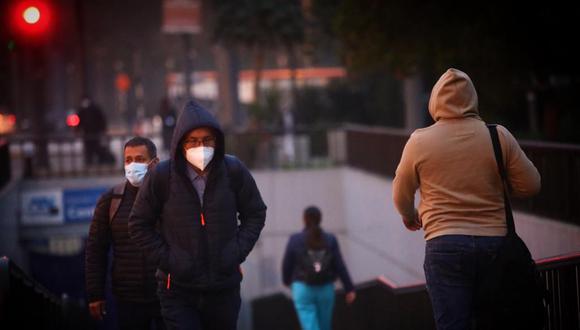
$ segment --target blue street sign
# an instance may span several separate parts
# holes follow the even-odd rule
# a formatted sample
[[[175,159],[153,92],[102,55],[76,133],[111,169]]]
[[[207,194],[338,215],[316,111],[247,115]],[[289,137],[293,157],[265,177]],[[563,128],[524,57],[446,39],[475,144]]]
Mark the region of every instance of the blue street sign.
[[[99,187],[97,188],[73,189],[65,189],[63,193],[63,198],[65,222],[82,222],[91,220],[97,201],[101,194],[105,192],[107,188],[103,187]]]

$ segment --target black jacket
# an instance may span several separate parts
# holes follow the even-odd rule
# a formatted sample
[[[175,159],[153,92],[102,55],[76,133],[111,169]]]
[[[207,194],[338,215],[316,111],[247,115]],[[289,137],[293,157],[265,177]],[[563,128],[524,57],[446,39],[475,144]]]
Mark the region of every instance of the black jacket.
[[[239,191],[235,192],[224,161],[224,135],[219,125],[213,116],[193,100],[186,105],[177,122],[172,141],[169,175],[161,175],[158,170],[168,164],[159,164],[156,170],[147,175],[137,197],[129,222],[130,235],[137,244],[152,254],[158,262],[160,281],[171,282],[170,286],[202,290],[216,290],[236,287],[241,280],[240,264],[244,261],[256,242],[265,223],[266,209],[254,180],[249,171],[240,163]],[[208,166],[210,170],[205,190],[203,208],[200,202],[196,191],[186,173],[187,162],[183,155],[181,146],[184,135],[197,127],[212,127],[216,133],[216,145],[214,157]],[[159,217],[161,235],[155,229]],[[203,215],[205,225],[201,224]]]
[[[293,281],[303,281],[304,279],[298,260],[307,248],[306,245],[306,231],[301,231],[303,232],[293,234],[288,241],[283,259],[282,266],[283,283],[287,286],[290,286]],[[343,260],[336,237],[332,234],[323,232],[325,242],[333,256],[333,264],[335,273],[341,281],[346,292],[354,291],[354,287],[351,279]],[[336,281],[336,276],[332,281]]]
[[[113,259],[112,264],[112,291],[119,300],[138,302],[148,302],[156,300],[156,287],[155,274],[156,264],[129,238],[128,227],[128,220],[131,208],[137,194],[137,189],[127,182],[118,211],[111,221],[109,217],[110,206],[113,195],[113,189],[106,192],[98,200],[90,227],[85,253],[85,273],[87,294],[89,302],[105,300],[105,282],[107,277],[108,257],[109,250],[112,246]]]

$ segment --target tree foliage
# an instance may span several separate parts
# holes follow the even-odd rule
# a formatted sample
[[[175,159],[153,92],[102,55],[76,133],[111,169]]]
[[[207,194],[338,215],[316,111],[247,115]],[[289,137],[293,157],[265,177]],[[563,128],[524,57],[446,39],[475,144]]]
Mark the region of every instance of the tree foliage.
[[[304,22],[299,0],[216,0],[211,2],[214,14],[214,20],[212,26],[214,40],[224,42],[231,45],[237,45],[249,47],[259,46],[265,48],[282,47],[300,42],[303,38],[303,26]]]
[[[531,72],[569,72],[572,68],[577,72],[578,67],[577,60],[579,53],[574,44],[580,14],[573,4],[557,1],[549,3],[519,3],[488,1],[480,2],[463,2],[447,0],[438,1],[398,0],[339,0],[339,7],[333,21],[335,31],[344,44],[344,50],[353,67],[381,66],[404,73],[418,68],[433,69],[438,72],[448,67],[449,63],[465,66],[478,66],[490,69],[508,69],[513,72],[527,74]]]
[[[578,105],[573,101],[578,93],[580,84],[580,51],[576,44],[580,10],[574,3],[561,1],[541,2],[510,2],[488,1],[472,2],[445,0],[435,1],[403,0],[315,0],[320,8],[335,7],[331,17],[324,13],[320,17],[341,42],[344,61],[352,72],[387,71],[398,77],[403,77],[410,73],[418,72],[426,76],[427,88],[450,66],[466,71],[472,78],[480,94],[480,108],[490,112],[493,118],[503,120],[515,126],[526,127],[527,102],[526,97],[530,91],[535,93],[539,110],[538,119],[541,123],[545,116],[558,117],[560,122],[548,130],[553,131],[548,138],[559,139],[571,133],[563,120],[580,120]],[[580,140],[580,134],[576,133],[575,140]],[[552,107],[545,106],[546,102],[552,103]]]

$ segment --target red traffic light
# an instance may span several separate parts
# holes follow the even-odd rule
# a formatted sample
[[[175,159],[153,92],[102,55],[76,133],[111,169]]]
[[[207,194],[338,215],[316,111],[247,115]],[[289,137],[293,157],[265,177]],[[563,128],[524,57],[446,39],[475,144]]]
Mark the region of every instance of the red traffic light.
[[[34,38],[45,36],[48,34],[51,27],[51,22],[52,16],[51,9],[46,1],[37,1],[31,0],[29,1],[23,1],[16,3],[12,10],[11,17],[12,25],[16,33],[23,36]]]
[[[40,11],[37,7],[33,6],[29,6],[23,11],[22,16],[25,22],[29,24],[35,24],[39,23],[40,19]]]
[[[76,114],[69,114],[66,119],[66,122],[67,126],[71,127],[75,127],[79,126],[80,122],[80,119],[78,115]]]

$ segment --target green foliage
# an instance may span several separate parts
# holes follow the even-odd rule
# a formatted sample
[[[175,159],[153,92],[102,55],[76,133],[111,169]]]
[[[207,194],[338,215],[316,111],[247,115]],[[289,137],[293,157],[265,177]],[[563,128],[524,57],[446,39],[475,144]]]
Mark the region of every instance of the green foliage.
[[[259,103],[255,102],[249,105],[248,110],[250,116],[255,125],[261,128],[277,129],[281,127],[280,118],[280,93],[275,89],[270,89],[265,92],[263,96],[263,102]]]
[[[526,96],[531,90],[538,95],[538,121],[558,115],[558,120],[549,119],[552,124],[540,124],[542,138],[566,141],[580,140],[580,132],[571,128],[569,122],[575,119],[580,111],[578,102],[568,103],[563,101],[577,95],[580,90],[580,49],[576,45],[580,9],[573,2],[555,1],[533,3],[487,1],[479,2],[399,0],[314,0],[320,8],[336,7],[331,14],[322,14],[319,19],[326,24],[342,43],[342,56],[351,72],[388,71],[401,78],[410,73],[419,72],[426,76],[426,88],[430,88],[439,76],[449,67],[455,67],[469,73],[479,93],[480,108],[483,118],[491,118],[530,135],[526,130],[529,123]],[[544,106],[547,97],[551,98],[552,108]],[[568,81],[562,85],[552,82],[562,78]]]
[[[355,79],[335,81],[325,88],[305,88],[298,91],[294,113],[297,125],[321,125],[336,124],[346,122],[358,123],[370,125],[379,125],[399,127],[403,127],[403,107],[400,90],[400,83],[388,75],[376,73]]]
[[[285,47],[302,41],[304,37],[303,32],[304,23],[299,0],[216,0],[211,2],[214,17],[212,23],[213,39],[227,44],[251,47],[257,46],[266,48],[275,47]]]
[[[508,69],[512,72],[526,75],[535,70],[558,70],[564,64],[557,60],[562,59],[578,68],[575,59],[579,53],[571,42],[574,38],[579,12],[572,4],[555,3],[527,4],[491,1],[477,2],[460,2],[448,0],[435,1],[404,0],[344,0],[339,3],[333,27],[344,44],[344,50],[354,69],[377,66],[404,73],[416,69],[426,69],[438,72],[448,68],[450,64],[496,70]],[[565,50],[573,53],[558,53]],[[325,3],[330,0],[317,0]]]

